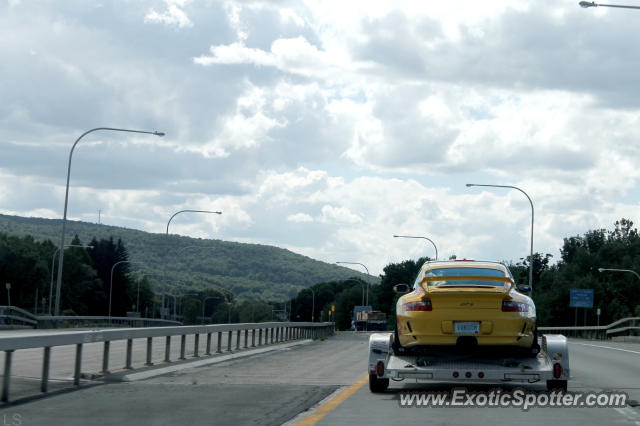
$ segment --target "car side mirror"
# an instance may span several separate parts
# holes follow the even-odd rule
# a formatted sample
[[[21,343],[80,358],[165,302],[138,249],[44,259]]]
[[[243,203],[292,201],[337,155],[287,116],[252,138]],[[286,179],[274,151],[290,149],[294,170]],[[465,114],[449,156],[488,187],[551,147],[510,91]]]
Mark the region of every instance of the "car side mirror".
[[[405,294],[411,291],[411,289],[409,285],[407,284],[396,284],[393,288],[394,292],[400,294]]]
[[[527,294],[531,293],[531,287],[527,285],[523,285],[517,287],[518,292],[525,294]]]

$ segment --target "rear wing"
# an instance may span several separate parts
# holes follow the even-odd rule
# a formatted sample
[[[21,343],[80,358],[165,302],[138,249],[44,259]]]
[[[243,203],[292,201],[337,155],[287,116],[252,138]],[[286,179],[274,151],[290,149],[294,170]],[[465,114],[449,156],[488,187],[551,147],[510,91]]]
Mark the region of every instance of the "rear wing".
[[[505,293],[510,291],[515,286],[515,282],[509,277],[477,276],[434,276],[430,277],[425,277],[420,284],[426,284],[427,288],[441,287],[445,288],[458,287],[497,287],[502,286]],[[486,285],[473,283],[464,284],[464,281],[477,281],[486,282]],[[443,284],[435,286],[428,284],[433,282],[453,282],[451,283]],[[462,281],[457,285],[455,281]],[[498,285],[494,283],[502,283],[502,285]]]

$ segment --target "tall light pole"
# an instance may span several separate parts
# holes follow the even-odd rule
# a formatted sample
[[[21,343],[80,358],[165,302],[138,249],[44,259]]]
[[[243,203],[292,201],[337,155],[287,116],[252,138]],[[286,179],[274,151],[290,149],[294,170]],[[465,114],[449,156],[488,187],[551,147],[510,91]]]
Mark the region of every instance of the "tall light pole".
[[[339,261],[334,263],[339,264],[348,264],[359,265],[363,267],[364,267],[368,276],[370,275],[368,268],[363,264],[358,262],[353,262]],[[370,284],[368,280],[367,279],[366,303],[367,307],[369,305],[369,301],[368,296]]]
[[[51,272],[51,276],[49,296],[49,305],[48,314],[51,315],[52,310],[52,306],[53,286],[54,274],[55,258],[60,249],[58,246],[54,252],[52,257]],[[93,249],[94,247],[90,245],[65,245],[65,249],[71,247],[81,247],[86,248]]]
[[[403,238],[420,239],[424,239],[430,242],[433,246],[435,250],[435,260],[439,259],[438,258],[438,252],[436,244],[429,238],[424,236],[413,236],[397,235],[393,235],[394,238]]]
[[[311,318],[311,322],[314,322],[315,304],[315,292],[312,288],[308,288],[312,293],[312,307]]]
[[[598,268],[598,271],[601,273],[606,271],[617,272],[625,272],[634,274],[638,279],[640,279],[640,275],[636,272],[632,270],[628,269],[621,269],[603,268]]]
[[[478,184],[469,184],[469,183],[465,185],[468,187],[486,187],[505,188],[514,189],[519,191],[525,195],[529,202],[531,207],[531,227],[530,250],[530,255],[529,278],[529,286],[532,293],[533,287],[532,283],[533,279],[533,249],[534,215],[534,206],[532,201],[528,194],[523,190],[515,186],[507,185],[500,185]]]
[[[166,231],[166,235],[168,235],[169,230],[169,226],[173,218],[177,215],[181,213],[189,212],[196,213],[205,213],[216,214],[220,215],[223,213],[219,211],[212,211],[196,210],[192,210],[188,209],[186,210],[182,210],[175,213],[170,217],[167,223]]]
[[[71,165],[73,152],[76,146],[84,136],[95,131],[101,130],[133,133],[150,134],[161,137],[165,135],[164,133],[155,131],[143,131],[126,129],[103,127],[99,127],[87,131],[80,136],[74,143],[70,151],[68,162],[64,209],[62,225],[62,229],[59,247],[62,248],[66,245],[64,243],[67,213],[69,188]],[[63,265],[64,250],[60,250],[56,290],[55,315],[59,315],[59,302],[60,296]]]
[[[117,262],[112,266],[110,276],[109,298],[109,305],[108,312],[109,322],[111,322],[111,318],[112,298],[112,291],[113,273],[116,266],[120,264],[127,263],[131,263],[140,264],[144,262],[129,261],[127,260],[123,260]]]
[[[602,6],[603,7],[621,8],[630,9],[640,9],[640,6],[632,6],[620,5],[604,4],[586,1],[580,1],[579,4],[581,7],[586,8]]]

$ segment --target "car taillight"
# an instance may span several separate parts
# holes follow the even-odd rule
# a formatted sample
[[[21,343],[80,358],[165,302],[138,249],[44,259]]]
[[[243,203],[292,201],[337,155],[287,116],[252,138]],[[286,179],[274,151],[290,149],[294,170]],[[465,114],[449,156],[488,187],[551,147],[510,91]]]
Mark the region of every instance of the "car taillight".
[[[432,311],[432,306],[431,301],[427,299],[423,301],[409,302],[404,305],[405,311]]]
[[[509,301],[505,300],[502,305],[502,311],[505,312],[527,312],[529,308],[527,304],[522,302]]]

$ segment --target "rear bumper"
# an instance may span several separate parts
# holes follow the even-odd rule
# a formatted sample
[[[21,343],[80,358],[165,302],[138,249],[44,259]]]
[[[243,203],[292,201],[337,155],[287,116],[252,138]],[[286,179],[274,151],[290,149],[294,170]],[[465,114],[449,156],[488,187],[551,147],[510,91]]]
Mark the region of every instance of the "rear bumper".
[[[402,347],[408,347],[428,345],[456,345],[459,337],[464,336],[471,336],[475,337],[479,345],[500,345],[530,347],[533,342],[535,326],[535,317],[531,317],[524,314],[511,312],[506,313],[490,309],[482,310],[467,310],[455,309],[437,312],[409,312],[397,316],[399,340]],[[476,322],[480,324],[479,334],[454,334],[454,323],[459,322]]]

